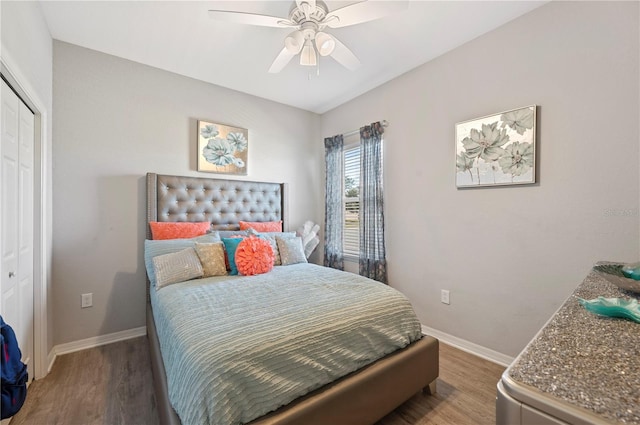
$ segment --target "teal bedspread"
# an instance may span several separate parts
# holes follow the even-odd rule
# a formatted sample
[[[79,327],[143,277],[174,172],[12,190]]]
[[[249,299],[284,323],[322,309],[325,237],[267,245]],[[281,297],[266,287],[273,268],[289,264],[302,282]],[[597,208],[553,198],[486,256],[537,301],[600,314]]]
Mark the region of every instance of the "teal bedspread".
[[[169,399],[184,425],[217,425],[246,423],[415,341],[421,337],[420,324],[408,300],[397,291],[385,285],[358,276],[311,264],[298,264],[278,267],[266,274],[246,277],[216,277],[179,283],[151,292],[154,315],[168,381]]]

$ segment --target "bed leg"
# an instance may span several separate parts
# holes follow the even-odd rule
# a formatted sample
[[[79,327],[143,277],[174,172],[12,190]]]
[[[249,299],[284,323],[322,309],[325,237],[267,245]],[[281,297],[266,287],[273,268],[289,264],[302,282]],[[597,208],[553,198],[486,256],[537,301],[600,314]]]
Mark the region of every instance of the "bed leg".
[[[436,380],[434,380],[425,387],[423,388],[423,392],[424,394],[435,395],[436,393],[436,389],[437,383],[436,385]]]

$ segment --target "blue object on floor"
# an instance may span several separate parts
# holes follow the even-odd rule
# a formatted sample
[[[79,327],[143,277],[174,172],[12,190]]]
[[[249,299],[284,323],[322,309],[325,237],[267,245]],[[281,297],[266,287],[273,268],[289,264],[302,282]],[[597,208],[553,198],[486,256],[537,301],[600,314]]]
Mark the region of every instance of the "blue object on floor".
[[[21,360],[21,354],[14,331],[0,316],[0,407],[0,418],[5,419],[13,416],[20,410],[26,398],[27,392],[27,388],[26,384],[28,379],[27,366]]]

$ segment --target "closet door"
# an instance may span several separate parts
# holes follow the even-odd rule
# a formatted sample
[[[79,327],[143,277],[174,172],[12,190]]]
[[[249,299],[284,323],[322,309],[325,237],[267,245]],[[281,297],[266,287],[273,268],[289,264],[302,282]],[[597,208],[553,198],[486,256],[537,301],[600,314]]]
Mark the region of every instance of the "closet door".
[[[1,227],[1,266],[0,270],[1,314],[6,322],[14,328],[22,354],[23,362],[28,365],[30,376],[33,376],[33,285],[33,233],[34,141],[34,115],[3,80],[2,82],[1,147],[0,217]]]

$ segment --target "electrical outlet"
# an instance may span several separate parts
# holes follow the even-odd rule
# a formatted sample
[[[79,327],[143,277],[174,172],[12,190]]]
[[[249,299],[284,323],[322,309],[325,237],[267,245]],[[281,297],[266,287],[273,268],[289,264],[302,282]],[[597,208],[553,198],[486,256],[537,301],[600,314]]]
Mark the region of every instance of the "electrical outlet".
[[[86,294],[82,294],[81,297],[81,308],[93,307],[92,306],[92,293],[88,293]]]
[[[450,292],[451,291],[442,289],[441,292],[441,302],[448,305],[450,304]]]

